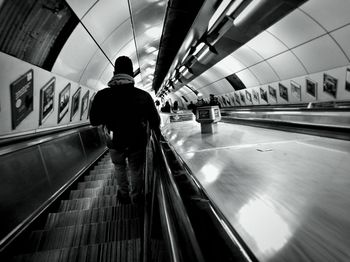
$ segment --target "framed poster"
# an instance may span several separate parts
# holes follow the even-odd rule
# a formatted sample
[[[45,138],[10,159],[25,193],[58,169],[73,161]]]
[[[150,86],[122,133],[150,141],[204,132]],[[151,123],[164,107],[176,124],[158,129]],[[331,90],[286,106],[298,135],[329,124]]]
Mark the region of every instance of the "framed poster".
[[[60,123],[60,122],[67,113],[69,109],[69,105],[70,93],[71,85],[69,82],[66,87],[59,93],[59,97],[58,104],[59,102],[58,109],[58,123]]]
[[[346,73],[346,77],[345,90],[349,92],[350,92],[350,68],[347,68]]]
[[[226,102],[228,106],[232,106],[230,97],[227,93],[227,95],[225,95],[226,99]]]
[[[41,88],[40,93],[40,108],[39,125],[42,125],[45,120],[49,117],[54,110],[54,103],[55,83],[55,77],[54,77],[49,80],[49,82],[45,84],[45,86]]]
[[[259,103],[259,95],[257,91],[255,90],[252,91],[253,95],[253,99]]]
[[[299,101],[301,101],[301,85],[293,81],[290,82],[291,88],[291,94]]]
[[[239,105],[241,105],[240,100],[240,98],[238,94],[236,93],[234,93],[236,103]]]
[[[89,118],[91,107],[93,101],[96,94],[96,92],[94,92],[91,97],[89,101],[88,109],[87,120]]]
[[[26,72],[26,73],[10,84],[11,109],[12,125],[12,129],[15,129],[33,110],[33,68]]]
[[[242,92],[238,93],[240,94],[240,100],[243,102],[241,103],[245,103],[245,96]]]
[[[252,102],[252,100],[251,93],[246,90],[245,91],[247,100],[251,102]]]
[[[271,97],[273,101],[277,102],[277,100],[276,89],[273,87],[269,85],[268,88],[270,96]]]
[[[260,89],[260,95],[261,99],[268,103],[268,100],[267,91],[261,88]]]
[[[281,96],[284,100],[289,101],[288,95],[288,91],[287,87],[280,83],[279,84],[279,90],[280,98]]]
[[[82,117],[87,110],[88,109],[89,95],[89,91],[87,91],[82,98],[82,104],[81,109],[80,120],[82,120]]]
[[[315,98],[317,98],[317,82],[314,81],[308,78],[306,78],[306,91],[307,93]]]
[[[73,93],[71,104],[71,113],[70,120],[71,122],[73,118],[78,111],[80,103],[80,96],[81,92],[81,88],[80,86],[74,94]]]
[[[336,98],[337,88],[337,82],[338,80],[330,75],[326,74],[324,74],[323,81],[323,91],[328,94]]]

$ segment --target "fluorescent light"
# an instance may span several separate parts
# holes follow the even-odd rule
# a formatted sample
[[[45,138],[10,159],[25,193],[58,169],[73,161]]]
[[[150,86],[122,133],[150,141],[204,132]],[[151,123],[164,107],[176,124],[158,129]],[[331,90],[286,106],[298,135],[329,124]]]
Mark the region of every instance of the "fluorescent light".
[[[200,42],[196,47],[196,48],[193,55],[196,56],[205,45],[205,43],[204,42]]]
[[[216,10],[213,15],[209,21],[208,26],[208,31],[210,31],[213,26],[217,21],[224,11],[229,5],[231,2],[231,0],[224,0]]]
[[[210,52],[209,47],[205,47],[207,48],[199,55],[197,59],[198,59],[199,63],[200,61],[201,60]]]
[[[237,9],[244,0],[236,0],[230,7],[226,13],[227,16],[231,16],[233,12]]]
[[[182,75],[183,73],[186,69],[187,68],[183,65],[179,68],[179,71]]]
[[[249,17],[256,8],[266,0],[253,0],[234,20],[233,23],[236,27],[237,26],[241,23],[244,22],[245,19]]]
[[[157,50],[155,47],[151,46],[147,48],[146,51],[148,54],[152,53]]]

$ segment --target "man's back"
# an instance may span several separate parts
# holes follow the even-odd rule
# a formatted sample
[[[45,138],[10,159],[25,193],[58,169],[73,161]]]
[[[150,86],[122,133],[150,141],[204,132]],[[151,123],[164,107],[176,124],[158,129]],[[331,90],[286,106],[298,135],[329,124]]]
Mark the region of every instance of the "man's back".
[[[126,147],[137,148],[144,147],[147,140],[146,126],[148,121],[151,128],[155,129],[159,128],[160,121],[158,113],[154,105],[153,100],[150,95],[146,92],[133,86],[133,84],[125,84],[103,89],[96,94],[90,113],[90,120],[92,125],[97,125],[102,124],[106,125],[108,129],[113,131],[114,136],[113,143],[116,148],[121,148]]]

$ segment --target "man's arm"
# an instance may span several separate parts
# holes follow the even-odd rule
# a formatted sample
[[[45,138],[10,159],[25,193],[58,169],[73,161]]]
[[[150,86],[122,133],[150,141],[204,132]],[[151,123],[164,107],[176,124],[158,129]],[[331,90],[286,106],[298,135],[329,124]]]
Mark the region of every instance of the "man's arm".
[[[101,105],[102,107],[102,101],[101,92],[97,92],[95,96],[91,106],[90,113],[89,117],[91,125],[96,126],[103,124],[102,110]]]

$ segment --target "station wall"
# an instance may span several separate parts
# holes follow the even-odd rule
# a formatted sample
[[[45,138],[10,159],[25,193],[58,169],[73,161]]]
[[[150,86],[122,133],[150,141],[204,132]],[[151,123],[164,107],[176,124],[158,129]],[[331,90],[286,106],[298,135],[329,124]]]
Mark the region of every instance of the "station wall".
[[[3,67],[0,71],[0,138],[38,132],[59,127],[88,123],[88,110],[92,99],[97,90],[80,85],[77,83],[6,54],[0,52],[0,63]]]

